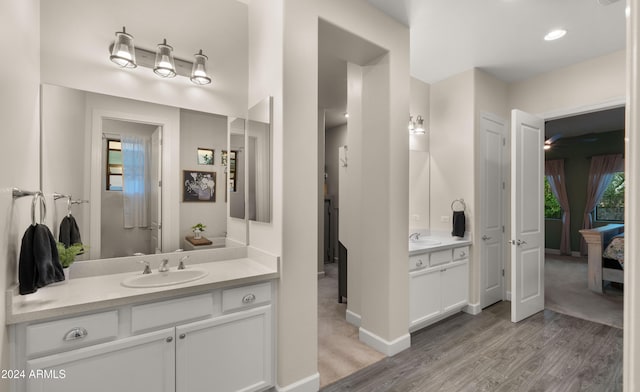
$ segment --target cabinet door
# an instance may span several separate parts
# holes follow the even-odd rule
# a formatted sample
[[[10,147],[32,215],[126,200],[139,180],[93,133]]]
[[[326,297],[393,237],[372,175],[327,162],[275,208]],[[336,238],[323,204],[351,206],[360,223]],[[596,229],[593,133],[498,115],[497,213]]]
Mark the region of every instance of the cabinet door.
[[[468,262],[453,266],[449,266],[444,269],[442,273],[442,303],[443,311],[446,312],[464,306],[468,304],[468,289],[469,285],[468,266]]]
[[[420,270],[409,273],[410,281],[410,326],[411,326],[437,316],[441,313],[441,289],[440,270]]]
[[[177,342],[176,347],[176,392],[187,392],[214,391],[219,392],[244,391],[255,391],[272,385],[273,379],[271,305],[268,305],[211,319],[176,327]]]
[[[175,355],[174,328],[164,330],[97,345],[27,361],[27,392],[60,392],[81,391],[104,392],[129,392],[152,391],[171,392],[175,390]]]

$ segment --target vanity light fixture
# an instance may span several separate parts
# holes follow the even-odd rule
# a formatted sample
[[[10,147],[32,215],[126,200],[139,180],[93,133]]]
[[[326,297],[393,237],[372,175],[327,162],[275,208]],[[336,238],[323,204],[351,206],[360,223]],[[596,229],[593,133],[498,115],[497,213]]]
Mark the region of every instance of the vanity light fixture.
[[[200,85],[205,85],[211,83],[211,79],[208,75],[206,69],[206,62],[209,58],[204,54],[201,48],[198,53],[194,55],[195,60],[193,64],[190,80],[194,83]]]
[[[126,29],[123,25],[122,32],[115,32],[116,40],[112,47],[110,59],[113,62],[124,68],[133,68],[137,67],[135,53],[135,48],[133,42],[133,36],[127,33],[126,34]]]
[[[173,48],[169,45],[168,46],[165,38],[162,43],[157,45],[155,60],[154,72],[161,77],[166,78],[172,78],[176,76],[175,64],[172,52],[173,52]]]
[[[408,127],[410,134],[419,135],[424,135],[426,132],[424,128],[424,120],[422,116],[418,115],[414,121],[413,116],[410,116],[409,125]]]
[[[211,78],[206,69],[206,65],[208,57],[204,55],[202,49],[194,55],[194,62],[180,59],[173,56],[173,49],[164,38],[162,43],[157,45],[157,49],[155,52],[150,50],[134,47],[133,42],[133,36],[127,33],[123,26],[122,32],[116,32],[116,40],[109,48],[111,61],[124,68],[135,68],[139,65],[142,67],[153,69],[154,73],[163,78],[172,78],[178,75],[186,77],[190,79],[192,83],[199,85],[206,85],[211,83]]]

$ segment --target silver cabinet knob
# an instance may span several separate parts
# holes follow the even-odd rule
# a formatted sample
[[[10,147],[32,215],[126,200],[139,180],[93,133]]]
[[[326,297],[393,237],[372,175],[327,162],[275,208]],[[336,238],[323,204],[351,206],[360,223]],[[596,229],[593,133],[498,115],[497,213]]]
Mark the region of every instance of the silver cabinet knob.
[[[253,293],[245,295],[242,299],[242,303],[245,304],[249,304],[255,301],[256,299],[256,298],[255,294],[251,294]]]
[[[64,341],[70,341],[77,340],[85,338],[88,334],[88,332],[85,328],[79,327],[77,327],[72,329],[65,334],[63,338]]]
[[[182,333],[184,334],[180,334],[179,337],[181,339],[185,339],[186,335],[187,334]]]
[[[169,343],[173,341],[173,337],[169,336],[171,337],[167,337],[166,340],[166,342]]]
[[[460,257],[465,257],[466,256],[466,252],[465,251],[461,251],[463,252],[460,252]]]
[[[423,263],[422,259],[418,259],[417,263],[416,261],[416,266],[420,267],[421,265],[422,267]]]

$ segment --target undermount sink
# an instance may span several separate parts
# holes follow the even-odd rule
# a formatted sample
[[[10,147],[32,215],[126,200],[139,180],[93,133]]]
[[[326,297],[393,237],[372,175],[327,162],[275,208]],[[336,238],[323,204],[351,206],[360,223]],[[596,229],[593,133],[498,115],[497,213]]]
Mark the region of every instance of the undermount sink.
[[[150,274],[147,274],[131,276],[122,281],[121,284],[126,287],[137,288],[142,288],[159,287],[180,284],[197,280],[206,276],[209,272],[195,269],[185,269],[181,270],[172,270],[165,272],[154,272]]]
[[[441,241],[436,240],[427,238],[421,238],[423,239],[411,240],[410,241],[410,245],[421,246],[430,246],[437,245],[441,244]]]

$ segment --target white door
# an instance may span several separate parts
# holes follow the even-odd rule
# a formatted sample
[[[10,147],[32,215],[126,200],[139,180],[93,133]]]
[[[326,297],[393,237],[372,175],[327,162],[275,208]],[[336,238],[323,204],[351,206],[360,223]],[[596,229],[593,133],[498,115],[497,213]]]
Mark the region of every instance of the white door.
[[[512,110],[512,118],[511,185],[512,183],[511,221],[512,299],[511,318],[513,322],[518,322],[544,309],[544,201],[543,197],[544,159],[543,145],[544,141],[544,120],[518,110]]]
[[[152,140],[150,166],[150,218],[151,240],[150,249],[156,253],[161,253],[161,194],[161,161],[161,149],[162,144],[161,139],[161,133],[162,127],[158,127],[152,134]]]
[[[144,391],[175,392],[175,356],[174,327],[163,330],[102,344],[95,345],[45,357],[27,361],[26,373],[42,371],[50,376],[31,377],[27,379],[27,392],[69,392],[74,391],[117,392],[137,392]],[[51,378],[56,375],[56,379]]]
[[[503,300],[504,286],[504,263],[503,259],[505,242],[504,237],[504,229],[505,225],[503,212],[504,202],[505,180],[503,174],[504,162],[504,151],[506,147],[506,128],[504,120],[489,114],[482,113],[480,122],[481,128],[480,182],[481,192],[481,202],[482,206],[480,220],[482,240],[479,244],[481,259],[481,279],[482,283],[481,304],[483,308]]]

